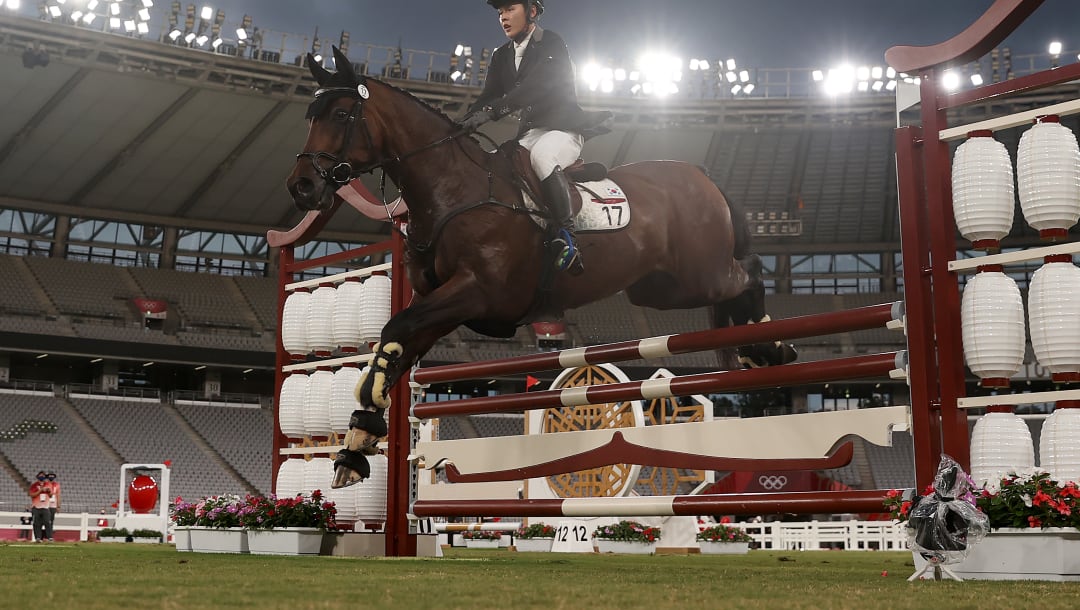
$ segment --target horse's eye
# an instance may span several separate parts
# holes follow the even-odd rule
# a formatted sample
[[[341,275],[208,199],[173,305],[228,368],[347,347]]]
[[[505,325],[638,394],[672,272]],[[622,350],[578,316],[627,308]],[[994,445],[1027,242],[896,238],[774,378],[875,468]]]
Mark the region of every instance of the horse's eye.
[[[336,109],[333,114],[333,119],[336,121],[343,122],[347,120],[349,115],[348,112],[342,109]]]

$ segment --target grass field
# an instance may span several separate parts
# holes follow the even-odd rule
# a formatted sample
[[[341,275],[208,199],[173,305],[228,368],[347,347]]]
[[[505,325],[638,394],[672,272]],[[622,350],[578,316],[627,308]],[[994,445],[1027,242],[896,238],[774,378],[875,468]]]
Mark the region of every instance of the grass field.
[[[577,555],[516,553],[504,550],[450,550],[443,559],[391,559],[270,557],[179,553],[167,545],[65,544],[38,545],[16,543],[0,545],[0,608],[372,608],[503,608],[648,608],[652,609],[717,608],[921,608],[1080,608],[1080,583],[1010,582],[905,582],[914,569],[909,552],[789,552],[755,551],[745,556],[693,555],[689,556]]]

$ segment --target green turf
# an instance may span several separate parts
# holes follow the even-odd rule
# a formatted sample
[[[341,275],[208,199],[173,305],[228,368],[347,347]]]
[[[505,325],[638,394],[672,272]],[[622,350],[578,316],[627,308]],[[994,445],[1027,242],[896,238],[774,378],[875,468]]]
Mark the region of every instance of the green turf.
[[[0,608],[287,608],[501,608],[588,608],[817,608],[918,609],[1080,608],[1080,583],[1012,582],[905,582],[914,569],[909,552],[789,552],[755,551],[745,556],[635,556],[514,553],[504,550],[450,550],[443,559],[297,558],[179,553],[166,545],[72,544],[33,545],[12,543],[0,547]]]

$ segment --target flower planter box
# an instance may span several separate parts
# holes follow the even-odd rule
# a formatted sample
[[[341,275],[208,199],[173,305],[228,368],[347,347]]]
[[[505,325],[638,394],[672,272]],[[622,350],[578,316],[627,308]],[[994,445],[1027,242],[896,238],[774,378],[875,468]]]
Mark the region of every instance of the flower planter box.
[[[960,578],[976,580],[1034,580],[1057,581],[1080,581],[1080,530],[1069,528],[1030,529],[1022,528],[1000,528],[993,531],[971,549],[964,561],[946,566]],[[926,563],[919,553],[913,553],[917,570],[921,570]]]
[[[697,541],[702,554],[747,554],[749,551],[749,542],[730,542],[708,541]]]
[[[555,538],[539,538],[527,539],[517,538],[515,541],[515,547],[518,552],[550,552]]]
[[[322,546],[323,532],[317,528],[301,528],[284,528],[268,530],[247,530],[247,537],[249,553],[267,555],[319,555]]]
[[[597,539],[596,544],[597,548],[600,553],[637,554],[652,554],[655,552],[656,542],[619,541],[613,540]]]
[[[484,539],[475,540],[471,539],[466,539],[466,547],[469,548],[497,549],[499,546],[499,540],[495,539],[490,540]]]
[[[144,537],[133,537],[132,541],[137,544],[161,544],[161,537],[154,538]]]
[[[110,536],[108,537],[99,537],[98,540],[99,542],[108,543],[122,543],[126,542],[126,538],[121,536],[115,537]]]
[[[247,531],[241,528],[225,528],[221,529],[213,528],[192,527],[190,531],[191,547],[193,552],[212,553],[248,553]]]
[[[173,530],[173,539],[177,552],[191,552],[192,548],[191,549],[190,527],[186,526],[176,526]]]

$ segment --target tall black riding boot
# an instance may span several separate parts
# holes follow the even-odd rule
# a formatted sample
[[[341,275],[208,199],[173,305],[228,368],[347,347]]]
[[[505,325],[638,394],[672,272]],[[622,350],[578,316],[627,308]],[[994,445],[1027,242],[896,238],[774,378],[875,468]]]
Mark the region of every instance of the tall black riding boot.
[[[567,271],[572,275],[580,275],[584,270],[579,250],[577,246],[572,214],[571,195],[571,185],[560,166],[556,166],[551,175],[543,180],[541,184],[544,198],[552,215],[552,219],[560,228],[558,234],[552,241],[552,245],[560,251],[556,263],[559,269]]]

